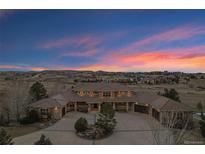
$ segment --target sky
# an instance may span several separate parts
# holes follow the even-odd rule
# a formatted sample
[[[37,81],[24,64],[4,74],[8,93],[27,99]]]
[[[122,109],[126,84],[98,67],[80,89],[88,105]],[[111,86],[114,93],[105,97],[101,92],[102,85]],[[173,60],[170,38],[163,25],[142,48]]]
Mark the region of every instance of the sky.
[[[205,72],[205,10],[0,10],[0,71],[31,71],[54,70],[86,70],[99,71],[97,70],[120,72],[131,72],[165,71],[199,72]]]

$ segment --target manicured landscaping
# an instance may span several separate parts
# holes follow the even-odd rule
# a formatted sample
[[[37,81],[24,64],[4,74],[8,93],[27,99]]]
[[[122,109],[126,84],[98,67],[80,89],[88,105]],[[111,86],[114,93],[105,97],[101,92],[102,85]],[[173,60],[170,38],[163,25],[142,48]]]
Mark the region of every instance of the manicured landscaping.
[[[103,104],[102,107],[101,112],[97,114],[96,121],[94,124],[88,124],[87,120],[86,119],[81,117],[76,121],[75,126],[76,134],[80,137],[88,139],[101,139],[109,136],[112,134],[115,127],[117,123],[115,117],[115,112],[112,107],[112,105],[108,104]]]

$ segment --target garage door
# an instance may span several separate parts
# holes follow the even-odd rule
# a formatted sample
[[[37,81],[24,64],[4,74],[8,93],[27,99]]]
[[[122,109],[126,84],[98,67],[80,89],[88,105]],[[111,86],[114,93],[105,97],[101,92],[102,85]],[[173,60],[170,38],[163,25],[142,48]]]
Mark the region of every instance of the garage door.
[[[126,103],[117,103],[115,104],[116,110],[117,111],[121,111],[126,112]]]
[[[135,106],[134,111],[137,112],[144,113],[148,114],[149,112],[149,107],[148,106],[140,105],[136,105],[135,103]]]

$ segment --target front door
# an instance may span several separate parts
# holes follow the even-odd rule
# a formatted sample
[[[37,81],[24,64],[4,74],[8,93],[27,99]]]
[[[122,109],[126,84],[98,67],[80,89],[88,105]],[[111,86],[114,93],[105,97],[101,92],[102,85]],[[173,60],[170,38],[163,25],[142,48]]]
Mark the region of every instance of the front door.
[[[98,104],[94,103],[96,104],[91,104],[91,111],[98,111]]]
[[[63,107],[62,110],[62,116],[66,115],[65,114],[65,107]]]

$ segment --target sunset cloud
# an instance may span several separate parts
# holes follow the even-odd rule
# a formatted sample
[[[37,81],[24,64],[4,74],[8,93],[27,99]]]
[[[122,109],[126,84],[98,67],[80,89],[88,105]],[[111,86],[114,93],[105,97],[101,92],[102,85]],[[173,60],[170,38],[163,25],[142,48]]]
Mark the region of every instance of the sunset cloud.
[[[49,49],[54,48],[69,47],[73,47],[77,48],[81,47],[88,48],[96,46],[102,42],[102,39],[99,37],[93,36],[89,34],[88,35],[76,36],[72,37],[68,37],[57,39],[51,40],[44,43],[40,44],[40,48]]]
[[[144,46],[156,43],[170,42],[172,41],[185,40],[190,38],[195,37],[199,35],[205,35],[205,29],[204,27],[196,26],[179,26],[181,27],[174,28],[170,30],[167,30],[167,31],[152,35],[146,38],[139,40],[138,40],[134,42],[129,44],[123,48],[120,49],[119,52],[130,52],[139,50],[139,48],[144,47]]]
[[[23,69],[23,67],[14,65],[0,65],[0,69]]]
[[[64,52],[61,56],[60,54],[59,58],[66,57],[74,56],[75,57],[91,57],[95,55],[99,52],[101,52],[97,49],[89,49],[91,50],[79,51],[75,51],[71,52],[73,51]]]
[[[0,44],[0,62],[1,60],[0,70],[30,70],[34,71],[51,70],[86,70],[125,71],[150,71],[157,70],[186,71],[205,72],[205,24],[203,21],[205,17],[205,11],[201,10],[185,10],[185,13],[181,10],[144,10],[138,14],[138,11],[130,10],[110,10],[108,14],[106,10],[102,11],[94,10],[90,11],[82,10],[54,10],[50,11],[36,10],[17,10],[10,16],[12,11],[8,10],[0,10],[0,21],[4,22],[0,24],[0,28],[3,29]]]
[[[47,70],[50,68],[42,67],[38,67],[26,66],[12,65],[0,65],[0,69],[10,69],[21,70],[25,70],[40,71]]]

